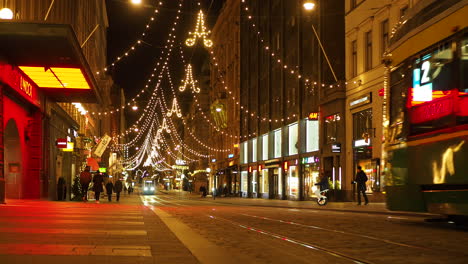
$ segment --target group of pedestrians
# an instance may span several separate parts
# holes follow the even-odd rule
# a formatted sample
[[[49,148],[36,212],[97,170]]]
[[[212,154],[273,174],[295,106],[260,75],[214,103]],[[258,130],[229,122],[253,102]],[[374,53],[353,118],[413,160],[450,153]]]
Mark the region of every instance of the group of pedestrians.
[[[87,196],[88,198],[88,191],[90,183],[93,182],[93,189],[95,196],[96,203],[100,203],[100,197],[102,192],[104,192],[104,187],[105,185],[105,190],[108,197],[108,201],[111,202],[112,200],[112,195],[114,191],[116,195],[116,201],[120,201],[120,194],[123,189],[123,184],[121,180],[117,178],[114,184],[111,180],[108,180],[106,184],[104,184],[105,182],[103,174],[97,172],[92,178],[90,171],[90,167],[86,166],[85,170],[80,173],[80,181],[82,188],[83,193],[82,201],[88,201]],[[130,195],[130,187],[129,190],[128,188]]]

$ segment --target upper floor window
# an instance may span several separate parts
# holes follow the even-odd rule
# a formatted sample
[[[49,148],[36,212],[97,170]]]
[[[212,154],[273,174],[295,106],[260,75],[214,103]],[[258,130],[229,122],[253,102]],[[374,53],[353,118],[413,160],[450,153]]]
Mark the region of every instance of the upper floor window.
[[[336,114],[325,117],[324,128],[325,126],[325,136],[326,144],[333,143],[337,141],[338,133],[338,128],[341,118],[340,114]]]
[[[372,69],[372,31],[369,31],[365,33],[365,70],[367,71]]]
[[[354,9],[357,5],[357,0],[350,0],[350,9]]]
[[[351,77],[353,77],[357,76],[357,41],[355,40],[351,42]]]
[[[400,17],[402,17],[406,15],[408,8],[408,6],[404,6],[404,7],[400,9]]]
[[[382,55],[385,51],[388,45],[389,35],[389,23],[387,18],[386,20],[382,21],[381,24],[381,46],[382,48],[381,53]]]

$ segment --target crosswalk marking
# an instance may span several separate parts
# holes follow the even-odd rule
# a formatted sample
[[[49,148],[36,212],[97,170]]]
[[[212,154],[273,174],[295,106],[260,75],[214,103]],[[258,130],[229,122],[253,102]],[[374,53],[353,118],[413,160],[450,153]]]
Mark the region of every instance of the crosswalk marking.
[[[3,244],[0,248],[0,254],[17,255],[67,255],[106,256],[130,256],[151,257],[151,250],[150,246],[136,245],[137,246],[115,245],[69,245],[35,244]]]

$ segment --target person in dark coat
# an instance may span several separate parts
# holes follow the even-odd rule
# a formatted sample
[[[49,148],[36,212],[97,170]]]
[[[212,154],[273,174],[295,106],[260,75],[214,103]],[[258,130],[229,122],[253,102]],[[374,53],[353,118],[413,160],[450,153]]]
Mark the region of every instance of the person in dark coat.
[[[87,201],[88,200],[87,197],[89,185],[92,179],[92,177],[90,171],[90,167],[88,166],[86,166],[84,172],[83,170],[80,174],[80,183],[82,187],[82,192],[83,196],[82,199],[83,201]]]
[[[106,185],[105,188],[106,186],[106,190],[108,197],[108,201],[111,202],[112,198],[112,194],[114,187],[114,186],[111,180],[109,180]]]
[[[206,197],[207,191],[205,186],[203,185],[199,187],[201,188],[199,190],[201,194],[201,195],[203,198]]]
[[[119,201],[120,196],[120,192],[122,192],[123,186],[122,181],[119,180],[121,179],[117,179],[117,180],[114,185],[114,190],[116,194],[116,201]]]
[[[330,188],[329,183],[328,177],[322,172],[320,175],[320,179],[318,183],[314,184],[318,187],[315,192],[316,195],[319,200],[323,198],[324,197],[321,193],[322,191],[327,190]]]
[[[358,171],[356,175],[355,182],[357,185],[357,189],[358,205],[361,205],[361,198],[360,194],[362,193],[363,196],[365,201],[365,205],[366,205],[370,202],[368,202],[368,198],[366,194],[366,183],[368,179],[368,178],[364,171],[363,171],[361,166],[359,166],[357,167]]]
[[[103,181],[104,181],[103,177],[101,173],[96,173],[93,178],[93,189],[95,193],[95,194],[96,203],[100,203],[99,202],[100,193],[103,192]]]

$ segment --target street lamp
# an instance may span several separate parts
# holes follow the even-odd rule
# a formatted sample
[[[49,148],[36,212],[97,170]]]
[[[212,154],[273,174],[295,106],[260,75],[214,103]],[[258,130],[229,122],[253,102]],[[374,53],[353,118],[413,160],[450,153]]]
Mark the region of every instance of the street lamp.
[[[135,103],[132,107],[133,112],[134,111],[137,111],[138,109],[138,105]]]
[[[315,7],[315,3],[312,1],[306,0],[303,5],[304,9],[308,11],[310,11],[314,9]]]
[[[315,35],[318,41],[318,43],[326,60],[331,71],[336,82],[338,82],[337,76],[336,75],[331,64],[326,52],[323,46],[320,38],[313,24],[312,23],[312,28]],[[314,9],[315,9],[315,4],[314,2],[310,0],[306,0],[303,5],[303,6],[306,11],[310,11]]]
[[[0,10],[0,19],[13,19],[13,13],[11,9],[7,8],[4,8]]]

